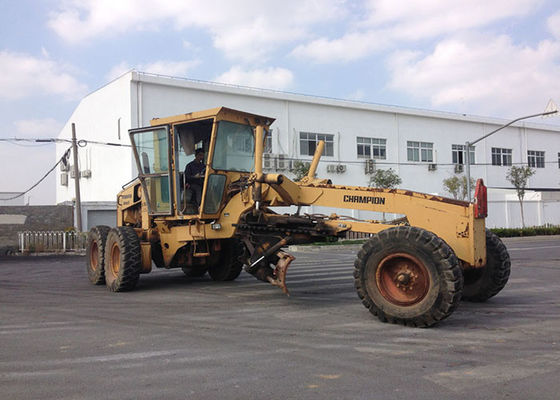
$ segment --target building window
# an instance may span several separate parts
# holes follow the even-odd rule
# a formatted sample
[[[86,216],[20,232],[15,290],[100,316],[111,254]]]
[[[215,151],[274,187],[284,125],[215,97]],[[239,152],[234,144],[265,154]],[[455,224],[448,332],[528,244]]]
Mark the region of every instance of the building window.
[[[407,141],[407,157],[408,161],[419,162],[433,162],[433,143],[412,141]]]
[[[357,137],[357,158],[376,159],[386,159],[386,139],[373,138],[361,137]]]
[[[528,166],[534,168],[544,168],[545,166],[545,152],[543,151],[535,151],[529,150],[528,153]]]
[[[465,152],[465,145],[456,144],[452,144],[452,160],[453,164],[464,164],[466,163]],[[472,145],[469,152],[470,163],[471,165],[475,163],[475,153],[474,148]]]
[[[500,148],[493,148],[491,149],[492,153],[492,165],[503,166],[511,166],[512,164],[512,149]]]
[[[334,156],[334,135],[305,132],[300,132],[300,155],[313,156],[317,145],[320,140],[325,140],[325,146],[322,155],[327,156]]]

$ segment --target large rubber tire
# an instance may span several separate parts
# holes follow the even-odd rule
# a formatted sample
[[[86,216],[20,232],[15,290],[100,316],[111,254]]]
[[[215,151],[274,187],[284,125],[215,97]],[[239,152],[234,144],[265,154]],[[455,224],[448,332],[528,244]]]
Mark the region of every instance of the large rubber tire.
[[[204,276],[208,270],[205,266],[200,267],[199,266],[195,267],[182,267],[182,270],[185,275],[189,278],[199,278]]]
[[[100,285],[105,283],[104,267],[105,261],[105,247],[107,235],[111,228],[107,226],[95,226],[89,231],[88,235],[86,253],[86,267],[89,281],[95,285]]]
[[[448,317],[456,308],[460,302],[463,285],[462,273],[455,254],[445,242],[434,234],[423,229],[407,226],[399,226],[382,231],[372,237],[364,244],[355,261],[354,277],[356,290],[365,307],[381,321],[417,327],[429,327]]]
[[[244,265],[240,259],[244,252],[244,246],[242,242],[236,239],[228,239],[223,241],[222,254],[219,262],[209,265],[208,272],[211,278],[215,281],[233,281],[239,276]]]
[[[500,238],[487,229],[486,234],[487,262],[485,266],[481,268],[471,269],[464,271],[464,284],[463,299],[468,301],[479,302],[483,302],[499,293],[506,285],[510,275],[511,263],[509,255],[507,250]]]
[[[134,289],[138,281],[141,269],[141,255],[140,242],[135,230],[130,227],[124,226],[122,227],[112,228],[107,235],[105,259],[105,275],[106,285],[108,289],[114,292],[128,291]]]

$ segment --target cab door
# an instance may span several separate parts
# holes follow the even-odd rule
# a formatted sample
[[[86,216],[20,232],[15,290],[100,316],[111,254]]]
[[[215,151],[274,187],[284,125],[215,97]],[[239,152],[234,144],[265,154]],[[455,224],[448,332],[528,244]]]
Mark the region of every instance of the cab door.
[[[170,171],[171,170],[170,157],[171,151],[169,137],[169,126],[160,126],[158,127],[150,127],[131,130],[129,132],[136,162],[138,170],[138,176],[141,181],[147,201],[149,215],[171,215],[173,210],[172,203],[173,200]]]

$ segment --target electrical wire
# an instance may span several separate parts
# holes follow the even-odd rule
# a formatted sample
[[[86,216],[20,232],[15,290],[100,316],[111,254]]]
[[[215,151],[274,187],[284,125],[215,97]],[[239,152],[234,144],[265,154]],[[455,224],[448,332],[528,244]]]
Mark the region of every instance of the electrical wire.
[[[69,156],[71,148],[70,146],[65,152],[63,156],[59,159],[57,163],[43,175],[43,177],[28,189],[25,191],[15,196],[10,197],[6,198],[0,198],[0,200],[5,201],[13,200],[23,196],[32,190],[42,182],[61,162],[66,164],[66,158]]]
[[[28,142],[49,144],[52,143],[72,143],[72,139],[48,138],[17,138],[1,138],[0,142],[8,142],[14,144],[18,142]],[[82,139],[77,141],[77,145],[82,148],[90,144],[102,145],[120,147],[131,147],[131,145],[118,143],[106,142],[102,142]]]

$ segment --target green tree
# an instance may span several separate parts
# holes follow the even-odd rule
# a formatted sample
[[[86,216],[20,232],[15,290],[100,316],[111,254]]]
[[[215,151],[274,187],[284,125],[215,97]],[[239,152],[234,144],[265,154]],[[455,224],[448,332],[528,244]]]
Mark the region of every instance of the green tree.
[[[370,177],[369,186],[379,188],[385,189],[394,188],[402,183],[402,180],[396,172],[391,168],[386,170],[380,169],[376,169],[373,175]],[[385,220],[386,212],[382,212],[384,222]]]
[[[370,176],[369,187],[374,187],[386,189],[387,188],[394,188],[402,183],[402,180],[396,172],[391,168],[385,170],[381,169],[377,169],[371,177]]]
[[[506,179],[515,187],[518,199],[520,204],[520,208],[522,221],[522,226],[524,229],[525,225],[524,218],[523,201],[525,194],[525,190],[527,186],[528,179],[535,174],[535,170],[528,166],[512,166],[508,171],[506,175]]]
[[[308,162],[304,162],[297,160],[293,162],[293,172],[295,176],[294,181],[299,181],[308,174],[309,169],[310,167],[310,163]]]
[[[444,188],[454,199],[465,200],[468,196],[467,181],[467,177],[463,175],[464,176],[454,176],[443,180],[443,184]],[[473,178],[470,178],[471,184],[471,193],[475,186],[475,182]]]

